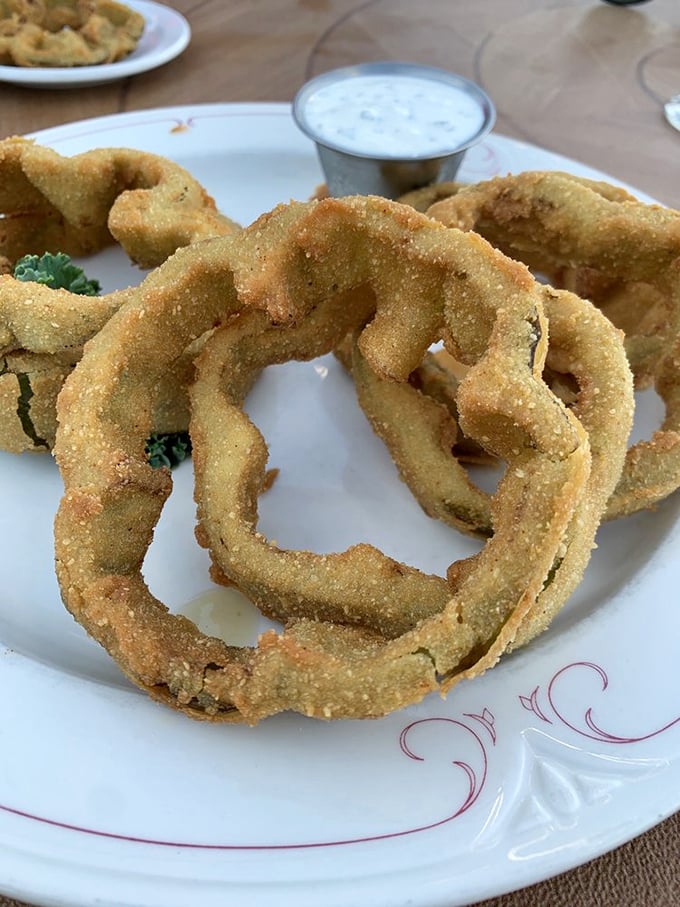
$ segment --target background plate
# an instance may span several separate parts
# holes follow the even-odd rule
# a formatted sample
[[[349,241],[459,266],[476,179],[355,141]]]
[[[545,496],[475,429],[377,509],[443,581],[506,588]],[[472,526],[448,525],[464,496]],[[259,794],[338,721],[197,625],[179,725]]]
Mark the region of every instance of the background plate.
[[[547,633],[484,676],[456,687],[445,702],[437,697],[378,721],[321,723],[293,715],[280,715],[254,728],[200,724],[148,700],[123,679],[110,659],[65,612],[53,573],[52,520],[62,487],[51,457],[0,455],[0,589],[0,729],[3,759],[0,774],[0,884],[6,893],[45,905],[131,907],[244,904],[254,907],[401,907],[452,907],[527,885],[592,858],[641,832],[680,807],[680,708],[677,701],[678,609],[670,606],[680,581],[678,495],[658,509],[603,527],[584,582]],[[331,356],[315,362],[268,369],[250,396],[249,410],[267,438],[279,479],[261,501],[261,529],[284,545],[336,550],[362,538],[421,568],[439,571],[477,545],[425,517],[397,478],[393,465],[356,407],[351,385]],[[322,179],[312,145],[294,127],[287,104],[187,106],[102,118],[46,130],[35,137],[66,155],[104,145],[130,146],[163,154],[185,165],[213,193],[224,212],[245,224],[278,202],[308,198]],[[207,577],[207,557],[194,543],[190,463],[181,465],[145,568],[150,587],[172,609],[191,614],[201,626],[253,638],[259,622],[247,610],[219,600]],[[469,154],[460,175],[469,181],[526,168],[556,168],[590,176],[603,176],[556,155],[493,134]],[[88,270],[110,289],[141,278],[115,249],[88,261]],[[660,415],[654,398],[641,399],[636,432],[647,434]]]
[[[145,28],[137,47],[130,55],[117,62],[92,66],[35,68],[11,66],[0,66],[0,81],[37,88],[59,89],[86,86],[123,79],[158,67],[178,56],[188,45],[191,35],[189,23],[182,14],[170,7],[150,0],[126,0],[126,4],[143,15],[145,19]]]

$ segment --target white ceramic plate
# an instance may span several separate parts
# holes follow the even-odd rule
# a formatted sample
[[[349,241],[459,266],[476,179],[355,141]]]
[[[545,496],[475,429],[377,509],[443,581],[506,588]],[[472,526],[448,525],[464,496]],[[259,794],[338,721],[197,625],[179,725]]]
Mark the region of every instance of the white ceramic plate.
[[[547,634],[478,680],[457,686],[446,702],[436,697],[379,721],[324,723],[284,714],[252,728],[200,724],[150,701],[126,682],[106,655],[62,608],[53,572],[51,522],[60,494],[60,479],[50,457],[1,455],[0,460],[0,638],[1,736],[0,807],[0,891],[45,905],[123,907],[210,907],[229,904],[275,907],[454,907],[526,885],[584,862],[632,837],[680,807],[680,710],[678,686],[680,500],[677,495],[655,511],[603,527],[586,579]],[[331,357],[318,362],[268,369],[249,399],[250,411],[268,439],[279,479],[262,500],[261,528],[285,545],[329,550],[363,538],[422,568],[438,571],[476,545],[424,517],[396,476],[393,466],[356,407],[351,386]],[[77,123],[44,131],[36,138],[67,155],[100,145],[132,146],[164,154],[186,165],[214,194],[223,210],[244,224],[282,200],[307,198],[322,179],[311,144],[295,129],[286,105],[212,105],[147,111]],[[194,545],[190,463],[181,465],[146,566],[149,585],[172,609],[190,613],[204,629],[231,627],[233,635],[254,637],[256,618],[211,604],[206,555]],[[471,179],[524,168],[560,168],[594,176],[592,169],[493,134],[467,157],[461,177]],[[139,277],[114,251],[87,265],[109,289]],[[659,410],[642,399],[637,433],[647,433]]]
[[[144,16],[145,28],[138,45],[130,55],[117,62],[93,66],[34,68],[0,65],[0,81],[37,88],[61,89],[86,86],[123,79],[158,67],[177,57],[188,45],[191,35],[190,27],[185,17],[171,7],[149,0],[126,0],[126,4]]]

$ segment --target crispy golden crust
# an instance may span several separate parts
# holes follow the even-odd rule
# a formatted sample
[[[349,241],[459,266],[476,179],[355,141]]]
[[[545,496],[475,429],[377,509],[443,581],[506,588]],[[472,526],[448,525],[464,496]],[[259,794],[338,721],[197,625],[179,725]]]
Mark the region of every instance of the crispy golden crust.
[[[289,708],[317,718],[370,717],[385,714],[492,666],[515,639],[561,553],[590,472],[590,447],[583,427],[541,380],[546,348],[542,293],[525,268],[505,258],[477,236],[447,229],[401,205],[372,197],[283,205],[235,237],[219,238],[179,251],[149,277],[91,341],[58,400],[60,423],[54,452],[66,487],[55,523],[57,573],[65,604],[86,629],[105,646],[132,680],[154,696],[194,716],[251,723]],[[375,298],[375,311],[357,341],[362,354],[378,374],[406,381],[432,341],[445,333],[451,353],[470,367],[457,401],[467,432],[510,463],[492,505],[494,536],[462,571],[456,592],[441,610],[391,639],[369,628],[305,618],[291,621],[283,633],[266,632],[255,648],[236,648],[202,635],[190,621],[172,614],[150,593],[142,578],[142,563],[170,484],[170,475],[149,468],[143,453],[158,379],[196,337],[251,307],[267,313],[284,346],[309,317],[344,294],[361,297],[367,284]],[[226,396],[212,394],[199,379],[194,396],[201,534],[221,566],[226,555],[218,533],[232,517],[221,509],[221,488],[233,481],[239,488],[238,537],[247,540],[253,529],[253,499],[265,481],[261,453],[254,451],[252,430]],[[225,454],[223,427],[234,428],[226,443],[251,450],[255,464]],[[358,303],[357,325],[341,324],[343,333],[364,323],[365,309]]]
[[[129,149],[100,149],[68,158],[20,137],[0,141],[0,255],[8,264],[24,254],[62,251],[72,255],[91,254],[117,241],[132,260],[144,268],[158,265],[180,247],[216,235],[227,235],[241,228],[220,213],[203,187],[183,168],[162,157]],[[94,335],[127,298],[126,290],[94,298],[15,279],[5,272],[0,275],[0,379],[3,383],[3,402],[0,412],[0,448],[13,452],[50,450],[56,431],[55,403],[61,380],[79,359],[84,343]],[[182,381],[176,373],[166,381],[165,399],[158,407],[155,431],[174,431],[186,428],[188,421],[186,394],[178,391],[191,375],[191,359],[181,363]],[[50,382],[45,378],[48,356],[54,356]]]
[[[627,324],[614,322],[624,330],[635,377],[644,380],[644,364],[635,353],[635,344],[650,343],[656,336],[658,345],[678,323],[678,295],[673,269],[680,253],[680,214],[660,206],[640,203],[624,190],[606,183],[588,180],[564,173],[540,171],[502,177],[465,187],[454,196],[433,205],[427,214],[448,225],[478,232],[507,254],[549,277],[555,286],[563,286],[600,305],[622,308],[627,315]],[[649,324],[639,325],[640,309],[662,307],[666,315],[656,310]],[[630,306],[635,309],[634,318],[630,317]],[[638,292],[643,294],[643,300],[635,299]]]
[[[46,450],[54,444],[56,430],[56,400],[64,381],[75,365],[78,358],[67,352],[55,355],[49,354],[17,352],[0,357],[0,384],[2,391],[0,406],[0,425],[2,429],[2,448],[13,453],[20,453],[26,450]]]
[[[429,208],[428,215],[448,225],[480,233],[508,255],[590,297],[625,333],[626,350],[638,388],[653,384],[665,403],[666,413],[662,427],[649,440],[632,445],[620,481],[607,507],[608,520],[654,506],[680,486],[680,409],[673,382],[677,381],[677,346],[680,333],[680,212],[641,203],[620,188],[563,173],[527,172],[470,186]]]
[[[537,598],[535,607],[515,638],[512,649],[522,645],[546,629],[559,609],[581,580],[595,545],[595,536],[624,468],[634,410],[633,377],[628,364],[621,334],[594,306],[571,293],[546,287],[544,293],[550,340],[546,364],[553,375],[567,376],[575,382],[576,390],[571,409],[588,433],[592,460],[590,474],[584,495],[565,536],[564,547],[554,568],[551,580]]]

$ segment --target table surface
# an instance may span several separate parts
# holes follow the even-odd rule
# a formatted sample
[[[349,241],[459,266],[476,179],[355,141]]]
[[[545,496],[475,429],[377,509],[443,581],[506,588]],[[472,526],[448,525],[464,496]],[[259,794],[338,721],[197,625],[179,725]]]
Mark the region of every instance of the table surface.
[[[663,119],[663,101],[680,90],[680,4],[675,0],[656,0],[624,8],[593,0],[403,0],[257,0],[177,0],[170,5],[184,14],[192,27],[192,43],[179,58],[154,71],[97,87],[45,90],[0,84],[0,137],[29,132],[83,118],[147,108],[196,102],[289,101],[306,78],[337,66],[375,59],[405,59],[444,67],[478,81],[493,98],[498,112],[496,131],[566,155],[600,169],[671,206],[680,208],[680,181],[677,167],[680,137]],[[597,904],[601,907],[657,907],[680,903],[677,855],[680,850],[680,814],[612,853],[530,889],[485,901],[486,907],[530,907],[537,905]],[[0,896],[0,907],[15,907],[19,903]]]

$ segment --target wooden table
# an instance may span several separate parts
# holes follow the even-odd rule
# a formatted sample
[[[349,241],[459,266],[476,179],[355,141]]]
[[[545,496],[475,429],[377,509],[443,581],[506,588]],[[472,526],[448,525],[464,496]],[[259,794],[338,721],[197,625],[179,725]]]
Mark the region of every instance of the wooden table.
[[[164,105],[234,101],[289,101],[306,78],[335,66],[374,59],[406,59],[445,67],[477,80],[493,98],[498,110],[497,132],[543,146],[603,170],[671,206],[680,208],[680,136],[663,119],[662,102],[680,89],[680,4],[675,0],[656,0],[626,9],[593,0],[387,0],[257,0],[178,0],[171,4],[188,18],[193,32],[191,45],[179,58],[157,70],[124,81],[90,88],[49,91],[0,85],[0,136],[19,134],[78,119]],[[605,907],[658,907],[680,903],[678,856],[680,849],[680,816],[675,816],[643,836],[590,864],[521,892],[492,899],[486,906],[596,904]],[[17,904],[0,897],[0,905]]]

